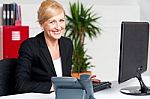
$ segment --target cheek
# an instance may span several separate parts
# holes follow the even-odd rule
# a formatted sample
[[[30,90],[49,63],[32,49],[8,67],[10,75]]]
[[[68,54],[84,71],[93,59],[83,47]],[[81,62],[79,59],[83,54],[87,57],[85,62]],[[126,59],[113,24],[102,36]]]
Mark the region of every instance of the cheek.
[[[45,28],[44,30],[47,31],[51,30],[53,27],[48,25],[45,25],[44,29]]]
[[[67,25],[63,24],[61,26],[64,30],[66,26]]]

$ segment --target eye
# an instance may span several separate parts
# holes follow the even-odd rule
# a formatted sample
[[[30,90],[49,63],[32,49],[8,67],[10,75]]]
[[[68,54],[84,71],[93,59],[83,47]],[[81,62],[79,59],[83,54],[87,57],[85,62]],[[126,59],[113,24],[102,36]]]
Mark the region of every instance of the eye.
[[[51,24],[55,24],[57,22],[54,20],[49,22]]]
[[[51,24],[54,24],[54,21],[50,21]]]
[[[60,22],[64,22],[66,20],[62,19],[61,18]]]

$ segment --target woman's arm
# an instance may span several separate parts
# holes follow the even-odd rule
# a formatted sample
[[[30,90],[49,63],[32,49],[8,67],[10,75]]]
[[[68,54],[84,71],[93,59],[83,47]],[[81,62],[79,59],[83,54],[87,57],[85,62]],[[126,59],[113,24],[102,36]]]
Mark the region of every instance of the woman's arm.
[[[33,73],[31,73],[33,58],[33,51],[32,46],[35,46],[31,44],[30,40],[26,40],[28,41],[23,42],[19,50],[18,64],[16,70],[16,88],[17,92],[21,93],[32,92],[45,93],[49,93],[50,91],[51,85],[52,85],[50,81],[47,81],[43,82],[45,81],[39,82],[41,81],[36,81],[33,79],[31,79],[31,74]]]

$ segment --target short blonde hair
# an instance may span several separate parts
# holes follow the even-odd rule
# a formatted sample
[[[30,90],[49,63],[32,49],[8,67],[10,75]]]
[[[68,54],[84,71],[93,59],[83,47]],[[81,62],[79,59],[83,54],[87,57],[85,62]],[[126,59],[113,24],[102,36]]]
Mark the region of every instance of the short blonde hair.
[[[38,21],[40,25],[41,25],[50,18],[62,12],[64,12],[65,15],[64,7],[63,9],[62,5],[54,0],[44,0],[41,4],[38,11]]]

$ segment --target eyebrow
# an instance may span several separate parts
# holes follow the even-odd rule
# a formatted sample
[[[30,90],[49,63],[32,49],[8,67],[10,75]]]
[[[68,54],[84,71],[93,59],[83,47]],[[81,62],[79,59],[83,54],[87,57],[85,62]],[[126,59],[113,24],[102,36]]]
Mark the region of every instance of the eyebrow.
[[[50,19],[47,21],[52,21],[57,19]],[[58,20],[65,20],[65,18],[61,18]]]

